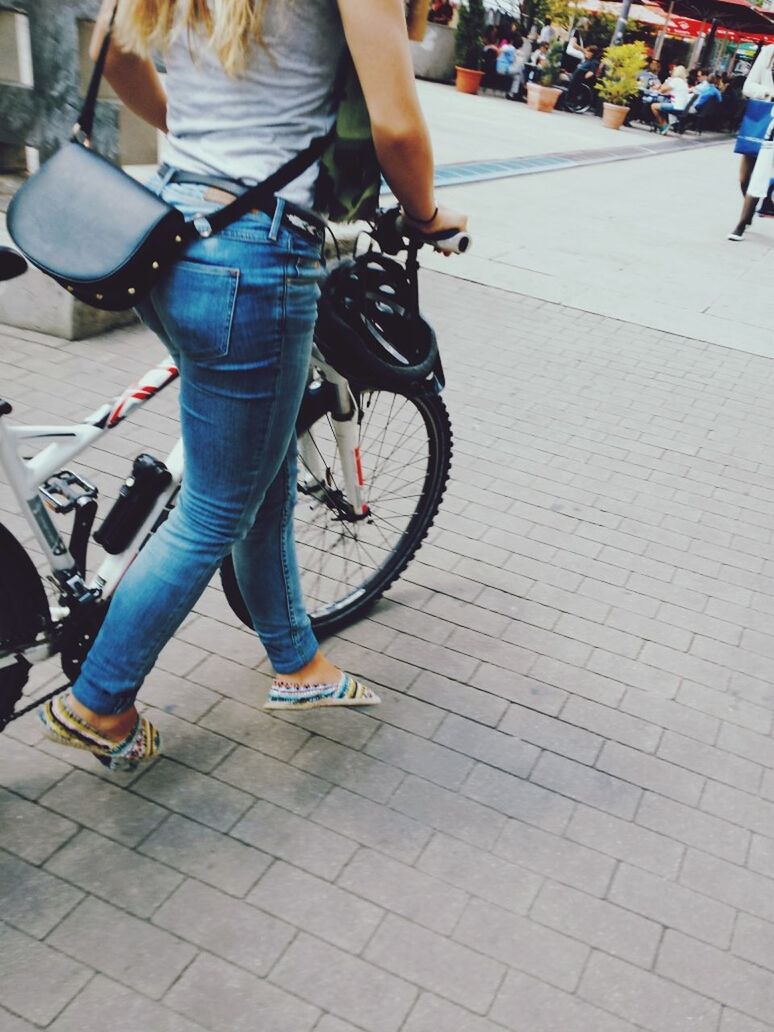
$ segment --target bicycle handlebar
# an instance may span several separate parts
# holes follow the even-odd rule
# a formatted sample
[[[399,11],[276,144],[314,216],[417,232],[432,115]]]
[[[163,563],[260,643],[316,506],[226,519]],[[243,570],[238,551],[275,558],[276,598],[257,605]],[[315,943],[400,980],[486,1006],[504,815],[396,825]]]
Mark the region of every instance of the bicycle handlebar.
[[[438,234],[425,234],[416,228],[409,225],[403,216],[399,215],[396,221],[396,227],[402,235],[419,244],[427,244],[437,251],[443,253],[450,253],[463,254],[470,248],[471,238],[466,230],[450,229]]]
[[[399,208],[396,207],[379,212],[374,220],[371,235],[385,253],[394,255],[406,249],[407,243],[419,247],[426,245],[441,253],[465,253],[471,245],[471,237],[466,230],[446,230],[439,234],[425,234],[407,223]]]

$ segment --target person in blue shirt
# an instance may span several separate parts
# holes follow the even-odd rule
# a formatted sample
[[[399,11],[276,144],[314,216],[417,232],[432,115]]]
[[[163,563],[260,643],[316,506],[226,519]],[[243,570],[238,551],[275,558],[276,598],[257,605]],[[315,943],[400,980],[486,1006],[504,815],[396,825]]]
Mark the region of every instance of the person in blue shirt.
[[[722,100],[722,95],[717,86],[717,78],[713,73],[699,72],[700,78],[693,92],[698,96],[693,108],[694,113],[699,110],[713,97],[720,103]]]

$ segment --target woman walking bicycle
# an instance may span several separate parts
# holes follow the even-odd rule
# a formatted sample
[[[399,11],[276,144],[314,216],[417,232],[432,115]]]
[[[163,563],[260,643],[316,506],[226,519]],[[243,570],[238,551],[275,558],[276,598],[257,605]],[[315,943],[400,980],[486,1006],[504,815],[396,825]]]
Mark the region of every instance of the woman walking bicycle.
[[[205,216],[230,201],[229,181],[261,181],[328,131],[334,116],[334,86],[344,47],[348,46],[361,81],[380,164],[412,227],[428,236],[466,227],[466,218],[435,204],[431,145],[415,90],[401,0],[220,0],[216,3],[148,0],[104,0],[91,52],[97,55],[113,15],[116,22],[107,57],[106,76],[127,106],[167,135],[167,161],[151,185],[160,196],[206,228],[139,307],[142,316],[168,348],[180,370],[180,408],[186,470],[179,503],[121,581],[100,632],[70,693],[48,702],[39,712],[48,734],[64,744],[85,748],[112,769],[149,759],[159,751],[158,731],[136,712],[135,698],[148,672],[227,554],[232,553],[239,586],[276,674],[266,707],[301,708],[326,705],[373,705],[377,694],[340,670],[320,652],[303,603],[294,551],[292,514],[296,485],[295,424],[309,364],[322,264],[323,223],[310,210],[317,171],[311,167],[261,210],[248,213],[219,233],[207,236]],[[149,55],[158,48],[168,69],[164,89]]]

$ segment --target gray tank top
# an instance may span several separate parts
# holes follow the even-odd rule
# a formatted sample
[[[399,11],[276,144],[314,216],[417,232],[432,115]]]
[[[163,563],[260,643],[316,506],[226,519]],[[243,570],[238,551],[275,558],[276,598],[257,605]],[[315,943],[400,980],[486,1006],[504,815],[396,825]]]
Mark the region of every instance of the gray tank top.
[[[327,132],[333,121],[333,85],[345,42],[336,0],[269,0],[263,27],[267,48],[252,47],[245,70],[238,79],[228,77],[207,43],[180,33],[167,52],[168,135],[163,156],[170,165],[184,170],[261,181],[309,145],[312,139]],[[287,200],[310,206],[318,172],[315,166],[281,192]]]

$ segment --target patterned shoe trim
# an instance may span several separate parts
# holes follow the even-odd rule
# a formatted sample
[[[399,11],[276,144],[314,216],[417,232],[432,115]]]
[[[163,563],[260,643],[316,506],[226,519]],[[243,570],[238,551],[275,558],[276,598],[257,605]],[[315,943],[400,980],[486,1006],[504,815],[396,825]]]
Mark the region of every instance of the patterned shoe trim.
[[[381,700],[375,692],[347,673],[343,673],[339,683],[327,684],[294,685],[277,678],[273,683],[264,709],[301,709],[337,706],[366,706],[379,704]]]
[[[139,763],[147,761],[158,755],[160,748],[160,735],[156,728],[144,717],[139,717],[132,731],[119,743],[103,736],[99,731],[84,721],[71,710],[63,696],[57,696],[38,709],[37,714],[47,737],[59,743],[91,752],[104,766],[113,771],[130,771],[136,769]]]

